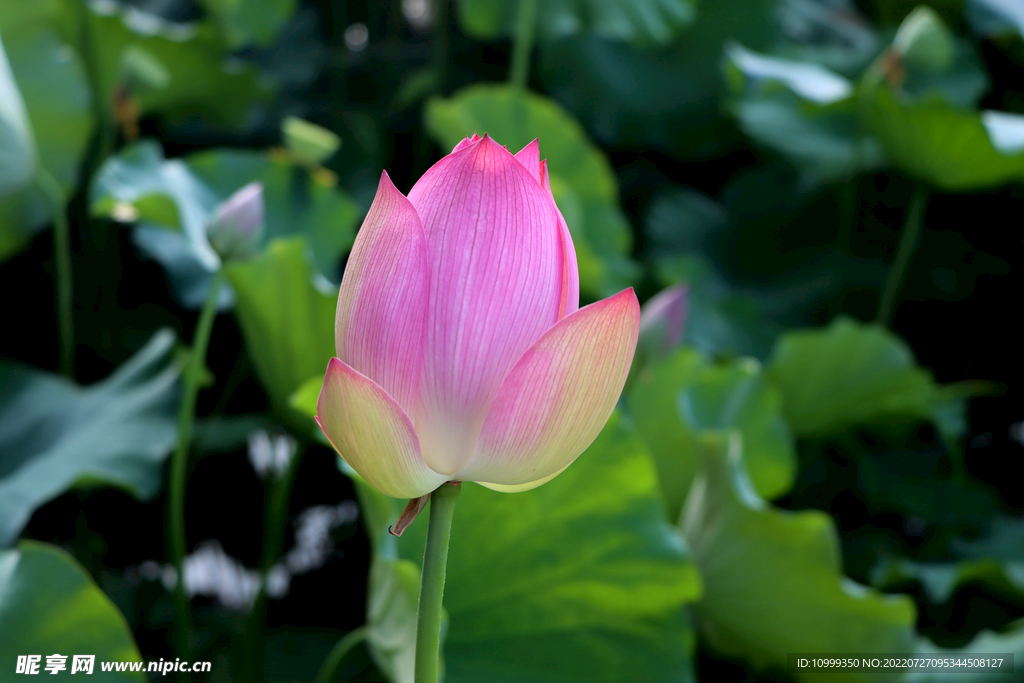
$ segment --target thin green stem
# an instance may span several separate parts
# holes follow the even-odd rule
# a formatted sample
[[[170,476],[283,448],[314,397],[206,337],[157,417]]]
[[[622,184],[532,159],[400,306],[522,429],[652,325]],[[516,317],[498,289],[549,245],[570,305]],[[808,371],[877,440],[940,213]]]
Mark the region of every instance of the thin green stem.
[[[50,174],[40,167],[36,175],[36,183],[45,196],[50,206],[53,219],[57,301],[60,348],[59,366],[62,373],[70,377],[73,373],[74,351],[75,347],[73,321],[73,277],[71,255],[70,232],[64,191],[59,182]]]
[[[455,505],[462,485],[446,483],[431,493],[429,519],[422,571],[418,613],[414,676],[415,683],[436,683],[438,679],[438,666],[440,650],[440,632],[443,597],[450,534]]]
[[[537,0],[519,0],[516,29],[511,66],[509,73],[509,81],[513,86],[525,90],[529,76],[530,60],[532,52],[536,26],[536,18]]]
[[[926,188],[920,184],[915,189],[907,213],[895,260],[890,269],[880,301],[876,322],[891,326],[899,292],[905,278],[907,268],[919,241],[928,195]]]
[[[270,478],[269,492],[264,529],[264,539],[260,568],[260,586],[249,616],[246,630],[248,638],[247,661],[248,675],[244,678],[251,683],[258,683],[263,680],[264,658],[265,654],[262,631],[267,607],[268,597],[266,591],[268,573],[281,556],[284,541],[289,502],[300,460],[301,453],[296,450],[281,478]]]
[[[178,655],[184,658],[188,655],[190,626],[188,602],[184,585],[184,560],[187,548],[185,530],[184,502],[187,473],[188,454],[192,436],[196,403],[202,377],[209,340],[217,310],[220,290],[226,276],[225,268],[221,268],[214,276],[195,331],[192,346],[183,374],[184,389],[178,415],[177,447],[172,456],[169,491],[169,534],[172,546],[172,555],[178,578],[175,592],[177,645]]]
[[[337,677],[342,664],[349,653],[366,638],[368,631],[367,627],[363,626],[355,629],[342,637],[329,653],[317,675],[314,683],[333,683]]]

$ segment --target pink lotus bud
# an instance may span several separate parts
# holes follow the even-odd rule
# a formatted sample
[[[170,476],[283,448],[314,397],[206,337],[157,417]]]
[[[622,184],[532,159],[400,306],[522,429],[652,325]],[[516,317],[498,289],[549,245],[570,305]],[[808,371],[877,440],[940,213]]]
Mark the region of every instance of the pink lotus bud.
[[[645,303],[641,311],[638,347],[647,359],[651,359],[665,356],[673,349],[682,343],[684,333],[688,299],[688,288],[684,285],[676,285],[660,292]]]
[[[629,370],[638,337],[640,309],[632,288],[579,310],[578,268],[571,236],[550,192],[546,163],[541,161],[536,139],[515,156],[487,136],[467,138],[423,175],[405,198],[383,173],[376,197],[355,241],[340,289],[336,319],[336,357],[330,361],[318,403],[318,422],[337,451],[364,479],[388,496],[417,499],[448,481],[475,481],[498,491],[524,491],[548,481],[570,465],[596,438],[615,406]]]
[[[264,211],[263,188],[262,183],[254,182],[240,189],[218,206],[207,228],[207,235],[213,249],[224,259],[245,259],[255,254],[264,231]]]

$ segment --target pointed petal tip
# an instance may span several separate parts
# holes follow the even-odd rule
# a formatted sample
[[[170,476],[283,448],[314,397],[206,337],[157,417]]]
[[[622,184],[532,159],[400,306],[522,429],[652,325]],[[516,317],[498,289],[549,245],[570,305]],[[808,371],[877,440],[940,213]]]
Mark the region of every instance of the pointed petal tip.
[[[539,138],[534,139],[513,156],[539,183],[543,182],[541,176],[541,164],[539,156]]]
[[[471,137],[467,136],[457,143],[457,144],[452,150],[451,154],[454,154],[480,142],[482,140],[475,131]]]

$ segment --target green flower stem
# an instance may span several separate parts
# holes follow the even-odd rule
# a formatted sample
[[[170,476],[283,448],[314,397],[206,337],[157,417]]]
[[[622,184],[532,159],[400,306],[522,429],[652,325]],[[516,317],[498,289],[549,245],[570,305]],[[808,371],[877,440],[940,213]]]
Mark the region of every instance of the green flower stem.
[[[313,683],[333,683],[336,679],[342,664],[353,648],[365,640],[368,631],[367,627],[363,626],[353,630],[340,639],[327,656]]]
[[[188,655],[190,626],[189,609],[184,587],[184,560],[187,548],[185,530],[184,501],[187,472],[188,454],[192,436],[196,402],[203,373],[208,345],[217,308],[220,291],[226,276],[226,270],[222,267],[214,276],[195,331],[192,347],[183,374],[184,389],[179,411],[176,451],[172,454],[169,493],[169,517],[168,522],[172,556],[178,577],[175,594],[177,643],[178,655],[184,658]]]
[[[438,665],[440,649],[440,632],[443,596],[450,534],[455,505],[462,485],[446,483],[431,493],[429,519],[423,564],[419,599],[415,659],[415,683],[436,683],[438,679]]]
[[[928,195],[926,188],[920,183],[914,191],[904,224],[896,256],[888,275],[880,302],[876,321],[887,326],[891,326],[898,294],[906,275],[907,268],[919,241]]]
[[[74,349],[75,349],[72,306],[73,278],[71,257],[70,228],[67,216],[64,191],[59,182],[50,174],[40,167],[36,175],[36,184],[46,197],[50,206],[53,220],[58,320],[60,343],[60,351],[59,366],[62,373],[70,377],[73,373]]]
[[[289,502],[300,460],[301,452],[297,450],[293,455],[285,471],[279,479],[270,479],[269,495],[264,526],[263,550],[260,567],[260,586],[247,624],[248,646],[247,659],[248,675],[243,679],[251,683],[258,683],[263,680],[264,657],[263,636],[262,632],[267,606],[266,582],[269,571],[280,558],[284,541]]]
[[[529,69],[536,27],[536,16],[537,0],[519,0],[516,30],[513,49],[512,62],[509,74],[509,80],[512,85],[525,90],[529,76]]]

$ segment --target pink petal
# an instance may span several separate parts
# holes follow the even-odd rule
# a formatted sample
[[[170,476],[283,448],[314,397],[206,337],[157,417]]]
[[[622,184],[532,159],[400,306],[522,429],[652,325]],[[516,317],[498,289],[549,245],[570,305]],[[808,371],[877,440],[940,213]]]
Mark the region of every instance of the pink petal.
[[[640,310],[636,296],[631,288],[570,314],[547,332],[520,360],[500,388],[483,425],[476,455],[468,466],[456,475],[457,479],[477,482],[503,490],[522,490],[539,485],[567,467],[594,441],[612,413],[628,374],[637,342]]]
[[[562,300],[563,256],[557,216],[545,191],[509,152],[486,136],[436,163],[413,187],[408,197],[421,218],[428,245],[430,293],[420,402],[415,421],[425,461],[435,470],[450,475],[463,467],[472,456],[485,414],[503,379],[519,358],[557,319]]]
[[[563,270],[562,301],[558,316],[559,320],[579,309],[579,272],[577,258],[571,235],[566,222],[556,204],[551,190],[547,164],[547,159],[540,162],[539,167],[541,184],[547,191],[558,215],[560,232],[563,245]]]
[[[452,153],[453,154],[475,143],[480,141],[480,138],[475,132],[472,137],[468,137],[463,139],[453,148]]]
[[[416,498],[431,492],[447,480],[445,476],[435,473],[424,463],[412,422],[399,405],[378,385],[335,357],[328,364],[325,381],[318,400],[317,422],[339,455],[369,483],[386,495],[398,498]]]
[[[355,242],[347,263],[339,293],[336,317],[336,346],[338,358],[379,385],[410,414],[414,413],[419,394],[425,332],[428,286],[425,236],[418,215],[410,202],[394,186],[385,171],[381,178],[377,194]]]
[[[540,164],[539,139],[535,139],[515,155],[515,159],[539,182],[541,181],[540,174]]]

